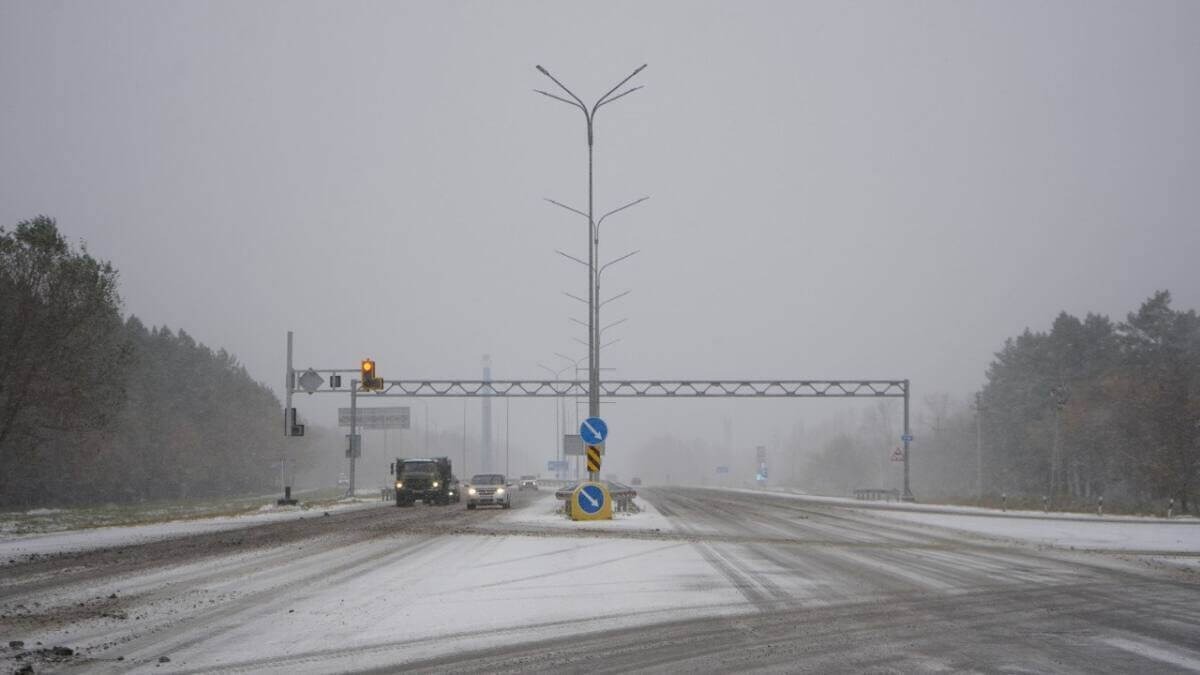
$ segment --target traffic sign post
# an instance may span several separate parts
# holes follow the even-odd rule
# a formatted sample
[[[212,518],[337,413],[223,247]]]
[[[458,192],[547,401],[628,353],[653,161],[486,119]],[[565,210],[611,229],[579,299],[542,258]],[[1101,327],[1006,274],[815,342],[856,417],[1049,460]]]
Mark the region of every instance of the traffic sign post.
[[[602,449],[600,446],[592,445],[587,445],[587,470],[591,473],[597,473],[600,471],[601,463],[601,453]]]
[[[605,421],[598,417],[590,417],[583,421],[580,427],[580,436],[587,447],[587,463],[590,481],[599,481],[600,459],[609,430]]]
[[[585,445],[580,435],[568,434],[563,435],[563,450],[564,456],[583,456],[585,453]]]
[[[580,435],[585,444],[590,445],[602,445],[606,440],[608,433],[608,428],[606,423],[600,417],[589,417],[581,423],[580,430]]]
[[[572,493],[570,513],[573,520],[612,520],[612,501],[606,485],[596,482],[586,482],[578,485]]]

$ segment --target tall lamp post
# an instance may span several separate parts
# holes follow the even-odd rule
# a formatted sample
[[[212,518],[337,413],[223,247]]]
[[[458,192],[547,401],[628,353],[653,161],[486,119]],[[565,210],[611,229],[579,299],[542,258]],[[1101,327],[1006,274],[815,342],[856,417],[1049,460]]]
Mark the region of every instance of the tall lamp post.
[[[414,397],[413,402],[420,403],[424,409],[424,421],[423,425],[424,431],[424,444],[425,448],[423,452],[427,455],[429,454],[429,410],[427,402],[422,399],[415,399]]]
[[[561,433],[562,417],[562,402],[556,396],[555,403],[556,408],[555,423],[555,437],[554,446],[556,449],[555,461],[559,463],[562,459],[562,437]],[[561,374],[569,370],[571,366],[565,367],[557,371],[539,362],[536,365],[551,374],[556,382],[560,381]],[[560,469],[556,469],[556,478],[561,478],[562,473]]]
[[[1048,497],[1051,507],[1057,491],[1058,473],[1060,458],[1061,415],[1071,396],[1069,384],[1063,383],[1051,388],[1050,392],[1051,402],[1054,407],[1053,428],[1053,441],[1050,462]]]
[[[588,242],[589,368],[589,414],[596,417],[599,413],[599,389],[598,314],[597,277],[598,229],[594,214],[594,120],[599,109],[642,88],[641,84],[617,93],[630,80],[645,68],[645,64],[638,68],[603,95],[589,108],[582,100],[539,64],[536,69],[547,77],[568,95],[570,99],[542,90],[534,91],[550,98],[577,108],[585,115],[588,152],[588,203],[586,216],[588,220]],[[596,480],[597,475],[590,475],[591,480]]]

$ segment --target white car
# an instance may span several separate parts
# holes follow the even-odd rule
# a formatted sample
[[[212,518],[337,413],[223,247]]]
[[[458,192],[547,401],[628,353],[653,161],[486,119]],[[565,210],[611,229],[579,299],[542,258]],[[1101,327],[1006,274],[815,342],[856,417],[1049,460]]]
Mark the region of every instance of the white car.
[[[467,486],[466,493],[467,509],[473,510],[482,505],[494,505],[507,509],[511,508],[511,484],[507,483],[505,476],[501,474],[479,474],[472,477]]]

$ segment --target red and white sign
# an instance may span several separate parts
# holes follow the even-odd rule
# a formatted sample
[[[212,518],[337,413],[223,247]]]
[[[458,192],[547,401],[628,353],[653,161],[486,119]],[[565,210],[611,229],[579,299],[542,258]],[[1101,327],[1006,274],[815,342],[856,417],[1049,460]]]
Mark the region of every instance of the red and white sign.
[[[905,458],[905,454],[903,449],[897,446],[891,455],[891,461],[896,462],[903,462]]]

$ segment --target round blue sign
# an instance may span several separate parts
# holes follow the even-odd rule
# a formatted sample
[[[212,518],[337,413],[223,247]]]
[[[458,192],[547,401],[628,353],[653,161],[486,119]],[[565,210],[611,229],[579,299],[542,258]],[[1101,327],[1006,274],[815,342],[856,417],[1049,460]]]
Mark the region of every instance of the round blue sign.
[[[608,428],[606,423],[600,417],[589,417],[581,423],[580,430],[580,435],[585,444],[590,445],[597,445],[604,442],[608,434]]]
[[[585,485],[577,494],[577,504],[582,511],[588,514],[594,514],[600,511],[604,505],[605,494],[600,487],[593,485]]]

